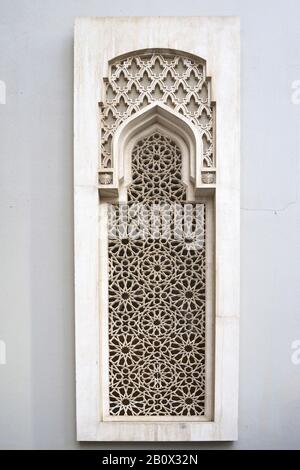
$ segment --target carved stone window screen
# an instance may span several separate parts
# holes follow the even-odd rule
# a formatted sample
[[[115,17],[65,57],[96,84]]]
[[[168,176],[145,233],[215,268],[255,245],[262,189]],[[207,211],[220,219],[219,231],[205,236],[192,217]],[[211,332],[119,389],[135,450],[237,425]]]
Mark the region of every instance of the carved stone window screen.
[[[233,440],[237,438],[239,283],[239,20],[231,17],[159,18],[85,18],[77,20],[75,40],[75,129],[74,152],[75,212],[75,279],[77,440],[114,441],[174,441]],[[108,360],[108,280],[107,222],[106,209],[109,202],[126,203],[133,172],[131,157],[137,143],[156,133],[170,139],[180,150],[182,157],[182,181],[185,186],[187,200],[204,204],[206,209],[206,258],[211,260],[212,282],[205,282],[212,289],[207,298],[215,299],[211,307],[211,324],[214,340],[213,350],[209,355],[213,376],[206,381],[211,384],[210,405],[205,416],[182,416],[157,420],[157,416],[137,416],[131,421],[110,415],[107,399],[109,387]]]
[[[105,421],[132,421],[136,420],[153,421],[207,421],[212,419],[213,393],[213,264],[213,241],[214,237],[213,220],[213,203],[211,197],[195,198],[195,189],[189,177],[190,159],[189,151],[181,136],[163,128],[157,122],[149,127],[141,121],[139,131],[123,150],[125,156],[127,169],[135,166],[132,177],[124,178],[126,188],[120,188],[121,201],[129,203],[143,202],[145,195],[148,205],[163,196],[162,202],[174,204],[192,200],[205,208],[206,228],[207,237],[204,248],[186,251],[187,244],[172,239],[168,241],[157,240],[156,250],[151,249],[152,240],[148,233],[144,242],[125,239],[126,255],[136,251],[132,267],[124,254],[123,240],[118,238],[109,242],[108,238],[102,237],[100,247],[101,266],[100,271],[103,275],[100,295],[105,301],[101,303],[102,335],[105,338],[111,337],[111,345],[106,340],[102,342],[103,398],[103,411]],[[153,181],[151,177],[151,164],[140,157],[139,161],[146,172],[143,176],[144,197],[133,182],[139,180],[141,175],[134,174],[138,169],[132,162],[131,156],[136,154],[138,144],[155,140],[152,146],[164,142],[163,147],[174,145],[177,153],[177,182],[175,176],[175,167],[168,151],[168,169],[162,173],[163,155],[160,155],[160,169],[154,167],[152,174],[157,180],[156,187],[147,192],[147,184],[153,187]],[[174,383],[164,390],[156,390],[156,402],[169,403],[159,415],[148,407],[148,414],[139,413],[136,406],[133,411],[130,404],[123,407],[124,415],[117,412],[110,414],[110,409],[131,398],[131,402],[137,400],[145,404],[143,409],[147,409],[146,402],[155,391],[155,384],[149,382],[152,370],[160,366],[174,374],[173,383],[177,377],[178,388],[174,387]],[[166,262],[166,275],[178,277],[176,294],[176,283],[171,294],[169,282],[165,282],[167,297],[157,309],[153,309],[153,300],[146,300],[146,306],[150,304],[147,323],[147,311],[138,311],[139,287],[144,282],[144,295],[152,296],[156,289],[157,296],[162,295],[161,288],[162,282],[151,284],[149,272],[153,267],[153,259],[156,255]],[[159,361],[155,360],[155,352],[151,350],[151,327],[155,311],[162,321],[167,318],[168,331],[164,331],[164,326],[152,336],[159,335],[160,341],[164,340],[167,350],[158,345],[157,352],[162,356]],[[170,256],[170,248],[183,251],[180,257],[183,263],[192,264],[186,273],[174,266],[180,261]],[[181,410],[177,400],[188,401],[185,413],[167,413],[171,401]],[[182,359],[182,364],[178,363],[176,374],[172,355],[185,347],[190,349]],[[179,308],[185,290],[193,291],[192,304]],[[104,234],[107,230],[107,203],[102,201],[101,219]],[[191,408],[189,401],[199,395],[202,386],[202,407]],[[123,293],[133,295],[134,307],[126,312],[127,299],[122,299]],[[158,191],[159,180],[156,175],[161,173],[170,182]],[[110,286],[113,291],[111,301],[115,305],[111,313],[107,293]],[[133,366],[136,386],[128,384]],[[116,270],[125,260],[127,272]],[[116,260],[116,265],[109,265],[107,253],[111,253],[111,261]],[[141,269],[137,272],[137,256],[140,256]],[[185,169],[183,173],[186,183],[182,182],[182,163]],[[114,258],[116,251],[121,252],[119,259]],[[176,195],[172,194],[172,184],[176,187]],[[130,362],[132,367],[126,367],[125,360]],[[112,364],[109,377],[108,361]],[[170,135],[174,137],[178,146],[171,140]],[[121,374],[125,367],[127,376]],[[129,320],[133,321],[132,326],[128,327]],[[122,376],[128,386],[122,384]],[[137,351],[142,356],[137,360]],[[191,363],[184,365],[186,358]],[[125,321],[121,321],[125,310]],[[189,313],[190,305],[195,307]],[[201,263],[204,263],[204,268],[200,269]],[[129,275],[135,268],[135,274]],[[177,306],[171,308],[174,301]],[[167,398],[173,395],[173,401]],[[200,340],[205,344],[199,346]],[[183,319],[187,325],[181,324]],[[140,350],[144,342],[144,350]],[[122,354],[123,347],[127,350]],[[190,380],[194,374],[195,380]],[[172,333],[175,339],[171,340]],[[108,396],[111,400],[110,406]]]

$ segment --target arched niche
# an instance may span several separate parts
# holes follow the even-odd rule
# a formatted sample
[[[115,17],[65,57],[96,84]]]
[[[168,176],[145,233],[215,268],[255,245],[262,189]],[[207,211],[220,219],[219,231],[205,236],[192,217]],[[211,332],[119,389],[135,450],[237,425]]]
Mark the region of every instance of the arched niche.
[[[117,323],[111,319],[118,317],[119,311],[114,309],[115,297],[133,281],[130,277],[138,263],[141,268],[138,275],[142,278],[136,285],[142,285],[145,278],[143,271],[147,265],[159,256],[166,260],[165,244],[156,242],[151,249],[151,243],[144,252],[140,247],[140,242],[135,246],[132,239],[129,243],[130,236],[125,235],[125,241],[135,251],[135,259],[131,266],[120,240],[122,256],[114,251],[119,246],[118,235],[111,241],[110,236],[108,208],[121,205],[126,209],[129,189],[133,182],[132,173],[132,157],[137,145],[157,133],[179,148],[181,161],[181,181],[186,191],[182,207],[184,212],[184,204],[192,201],[195,205],[199,203],[203,214],[205,248],[190,258],[195,264],[205,266],[201,272],[186,269],[192,284],[203,281],[202,316],[196,311],[190,314],[195,322],[201,322],[201,334],[205,331],[203,342],[204,350],[201,361],[205,361],[205,368],[198,391],[203,390],[203,405],[197,416],[183,416],[185,420],[209,421],[212,417],[213,357],[214,297],[214,255],[213,251],[214,237],[214,217],[213,198],[207,187],[203,188],[201,177],[203,166],[203,152],[201,135],[196,127],[184,116],[160,102],[155,102],[132,115],[117,128],[112,141],[112,166],[110,170],[113,184],[100,186],[101,242],[99,246],[100,254],[100,295],[101,299],[100,312],[104,340],[102,344],[103,369],[102,379],[103,395],[103,412],[105,421],[133,421],[140,419],[150,420],[148,415],[139,416],[117,415],[112,414],[110,406],[112,395],[116,390],[110,385],[115,375],[110,362],[112,344],[120,341]],[[157,421],[171,420],[175,422],[183,419],[180,415],[173,415],[155,415]],[[172,296],[168,301],[164,298],[164,303],[172,313],[174,324],[178,309],[172,310]],[[128,264],[120,279],[114,274],[119,265],[123,264],[125,260]],[[168,274],[169,279],[175,275],[174,266],[180,264],[174,257],[169,261],[173,267]],[[181,249],[178,240],[174,239],[172,243],[173,249]],[[143,337],[133,329],[132,335],[135,339]],[[145,292],[143,297],[146,309],[149,301]],[[141,307],[135,304],[135,309],[138,313]],[[125,329],[122,338],[127,342]],[[181,276],[187,282],[183,269]],[[150,283],[147,292],[153,288]],[[188,329],[184,334],[189,335]],[[180,288],[185,289],[183,283]],[[151,368],[156,365],[151,363]]]

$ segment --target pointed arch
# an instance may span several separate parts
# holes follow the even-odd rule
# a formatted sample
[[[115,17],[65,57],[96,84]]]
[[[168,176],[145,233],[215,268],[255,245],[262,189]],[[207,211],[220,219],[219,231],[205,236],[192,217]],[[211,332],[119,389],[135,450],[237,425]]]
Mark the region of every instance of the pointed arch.
[[[128,185],[130,178],[130,161],[131,151],[134,145],[140,137],[152,131],[159,130],[173,138],[181,148],[183,157],[183,180],[186,185],[192,183],[196,186],[200,182],[202,161],[202,140],[195,126],[186,118],[182,115],[174,111],[162,103],[158,102],[154,102],[136,113],[129,118],[120,125],[115,134],[112,141],[112,154],[113,166],[115,173],[116,186],[123,182]]]

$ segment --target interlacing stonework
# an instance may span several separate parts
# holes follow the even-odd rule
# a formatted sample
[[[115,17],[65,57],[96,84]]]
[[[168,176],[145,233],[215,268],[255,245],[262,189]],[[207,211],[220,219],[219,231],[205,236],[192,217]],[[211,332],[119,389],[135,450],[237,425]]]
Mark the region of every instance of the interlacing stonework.
[[[192,241],[192,234],[184,232],[184,237],[164,232],[154,233],[146,228],[140,237],[115,232],[115,224],[119,222],[121,207],[116,205],[114,209],[117,219],[109,219],[109,233],[114,233],[115,238],[109,237],[108,245],[109,265],[109,412],[111,416],[204,416],[205,412],[205,287],[206,283],[205,228],[205,205],[188,204],[193,233],[197,233],[202,242],[199,246]],[[160,203],[178,207],[186,207],[186,193],[181,174],[182,158],[180,149],[171,139],[157,132],[136,143],[132,153],[132,182],[128,190],[128,208],[141,204],[147,209]],[[172,221],[171,228],[176,232],[175,225]],[[197,216],[201,221],[197,226]]]
[[[101,127],[102,136],[101,141],[101,169],[112,168],[111,146],[113,137],[118,127],[128,118],[154,101],[160,101],[175,111],[183,115],[196,125],[202,135],[203,151],[203,167],[215,167],[214,136],[214,107],[210,97],[210,79],[206,77],[205,64],[199,60],[192,59],[183,55],[167,53],[147,53],[138,55],[132,55],[122,60],[116,60],[109,66],[109,75],[105,82],[105,97],[101,107],[102,122]]]

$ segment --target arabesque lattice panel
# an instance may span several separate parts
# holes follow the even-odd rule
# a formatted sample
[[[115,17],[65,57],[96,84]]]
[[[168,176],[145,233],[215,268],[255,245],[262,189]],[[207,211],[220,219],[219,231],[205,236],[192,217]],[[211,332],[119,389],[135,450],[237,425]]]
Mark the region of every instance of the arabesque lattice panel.
[[[109,257],[109,415],[117,416],[205,416],[205,335],[206,331],[205,312],[206,259],[205,252],[205,204],[187,204],[185,188],[181,180],[182,155],[178,146],[169,138],[157,132],[138,142],[132,151],[132,182],[128,190],[128,211],[141,206],[145,212],[162,204],[171,210],[162,212],[162,227],[164,222],[167,231],[151,231],[153,226],[145,225],[144,231],[130,234],[113,231],[120,221],[121,207],[116,205],[114,209],[115,218],[110,218],[109,233],[114,233],[114,237],[109,237],[108,253]],[[180,209],[186,210],[193,232],[201,243],[195,243],[191,233],[181,232],[182,224],[177,225],[175,218],[169,218],[170,212],[178,216]]]
[[[133,54],[124,59],[116,60],[109,66],[109,75],[105,82],[105,97],[102,105],[101,169],[112,168],[111,142],[116,130],[126,119],[149,104],[155,101],[160,101],[175,111],[182,114],[197,126],[202,136],[203,148],[203,167],[215,167],[214,136],[214,106],[211,101],[210,80],[206,75],[205,64],[199,60],[192,59],[184,55],[158,52],[140,54]]]

